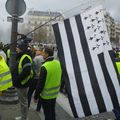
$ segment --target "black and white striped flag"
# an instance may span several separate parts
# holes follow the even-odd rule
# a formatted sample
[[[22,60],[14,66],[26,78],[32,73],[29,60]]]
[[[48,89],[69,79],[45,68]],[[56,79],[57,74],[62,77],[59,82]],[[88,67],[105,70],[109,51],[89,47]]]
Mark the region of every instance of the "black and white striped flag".
[[[55,34],[56,41],[58,48],[58,50],[59,58],[63,66],[66,70],[67,74],[67,79],[66,77],[67,84],[69,87],[69,99],[72,111],[75,117],[83,117],[100,113],[108,111],[110,111],[114,108],[118,108],[120,101],[120,88],[118,79],[115,68],[113,62],[112,49],[108,35],[106,26],[103,13],[103,9],[102,6],[99,6],[79,15],[75,16],[53,25],[53,29]]]

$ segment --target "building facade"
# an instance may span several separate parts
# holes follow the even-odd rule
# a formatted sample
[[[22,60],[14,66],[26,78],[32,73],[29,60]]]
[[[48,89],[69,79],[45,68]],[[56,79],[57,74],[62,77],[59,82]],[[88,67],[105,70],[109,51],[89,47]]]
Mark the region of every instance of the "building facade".
[[[30,30],[30,31],[35,29],[35,28],[39,27],[39,29],[38,29],[31,34],[31,37],[32,35],[34,41],[39,41],[43,43],[47,43],[51,44],[55,43],[54,32],[53,34],[52,24],[53,24],[59,21],[63,20],[63,18],[62,14],[58,12],[44,11],[36,11],[30,10],[32,11],[29,11],[25,18],[26,22],[25,24],[26,28]],[[120,45],[120,22],[116,22],[110,15],[109,13],[105,11],[105,19],[108,32],[111,43],[113,47],[119,47]],[[52,20],[53,19],[55,20]]]
[[[116,22],[110,15],[109,13],[105,12],[105,19],[107,28],[111,43],[113,47],[120,47],[120,41],[119,43],[120,39],[120,22]]]
[[[35,41],[39,41],[45,43],[55,43],[54,32],[53,34],[52,24],[53,24],[63,19],[62,15],[58,12],[54,12],[48,11],[49,12],[43,11],[29,11],[26,17],[27,21],[26,22],[26,26],[27,28],[29,25],[29,29],[32,30],[38,27],[40,28],[38,29],[32,33],[33,40]]]
[[[120,22],[117,22],[116,20],[115,24],[115,28],[116,38],[116,43],[117,41],[116,47],[119,47],[120,49]]]

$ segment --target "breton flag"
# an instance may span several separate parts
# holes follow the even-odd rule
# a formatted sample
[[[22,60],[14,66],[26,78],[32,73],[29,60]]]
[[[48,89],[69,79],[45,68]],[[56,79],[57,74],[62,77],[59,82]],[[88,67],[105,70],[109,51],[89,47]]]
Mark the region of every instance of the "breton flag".
[[[58,51],[59,58],[63,67],[66,71],[66,76],[67,76],[65,80],[67,81],[68,89],[69,94],[68,95],[70,103],[71,108],[74,115],[74,117],[79,117],[79,118],[91,115],[93,115],[113,110],[115,108],[119,107],[120,101],[120,87],[118,78],[115,67],[114,62],[112,51],[112,49],[108,35],[104,17],[104,13],[102,6],[97,6],[97,7],[83,13],[75,16],[53,25],[53,28],[55,35]]]

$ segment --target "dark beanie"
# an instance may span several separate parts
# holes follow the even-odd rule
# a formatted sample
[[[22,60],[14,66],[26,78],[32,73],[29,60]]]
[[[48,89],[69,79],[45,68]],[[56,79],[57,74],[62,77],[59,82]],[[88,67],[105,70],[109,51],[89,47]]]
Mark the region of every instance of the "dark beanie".
[[[28,43],[23,41],[20,41],[18,44],[18,48],[20,48],[23,52],[27,51],[28,47]]]

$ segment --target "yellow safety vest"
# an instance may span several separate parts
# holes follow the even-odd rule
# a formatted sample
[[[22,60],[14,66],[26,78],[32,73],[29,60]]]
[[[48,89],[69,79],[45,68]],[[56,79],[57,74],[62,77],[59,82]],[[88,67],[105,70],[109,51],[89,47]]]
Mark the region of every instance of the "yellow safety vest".
[[[42,66],[44,66],[46,68],[47,72],[46,80],[45,85],[43,89],[43,90],[40,95],[42,97],[40,98],[47,99],[52,99],[57,98],[59,91],[60,91],[61,79],[62,72],[60,62],[57,60],[51,60],[53,61],[48,61],[43,64]]]
[[[4,60],[3,56],[0,56],[0,91],[3,91],[13,86],[12,81],[12,79],[9,67],[8,66],[6,63],[5,58]]]
[[[117,71],[120,76],[120,62],[115,62],[117,67]]]
[[[23,69],[23,67],[30,66],[31,66],[31,69],[32,67],[32,59],[29,55],[25,54],[21,57],[21,58],[19,62],[18,68],[18,72],[20,75]],[[31,77],[32,78],[33,77],[33,73],[34,73],[32,68],[30,74],[30,75],[25,78],[25,79],[21,81],[21,84],[24,85],[28,83]],[[26,65],[22,67],[22,61],[23,61],[25,57],[29,57],[27,58],[29,59],[31,63],[30,63],[24,64]]]
[[[10,49],[8,49],[7,52],[7,57],[10,58]]]

